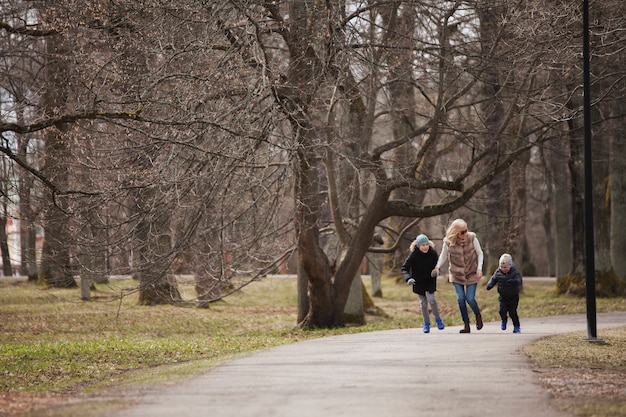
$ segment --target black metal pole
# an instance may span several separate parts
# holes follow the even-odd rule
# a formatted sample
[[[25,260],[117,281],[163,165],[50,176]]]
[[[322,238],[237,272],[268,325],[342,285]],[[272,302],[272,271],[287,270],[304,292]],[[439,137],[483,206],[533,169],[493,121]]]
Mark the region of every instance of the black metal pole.
[[[584,132],[584,198],[585,252],[587,327],[589,339],[597,339],[596,310],[595,271],[594,242],[592,184],[591,131],[591,111],[590,88],[590,57],[589,34],[589,9],[588,0],[583,0],[583,96]]]

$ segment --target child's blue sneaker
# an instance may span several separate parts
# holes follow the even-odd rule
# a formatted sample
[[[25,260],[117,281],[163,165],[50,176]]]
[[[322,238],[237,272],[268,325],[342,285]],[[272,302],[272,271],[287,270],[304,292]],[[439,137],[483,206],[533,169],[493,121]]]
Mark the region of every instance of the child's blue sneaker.
[[[440,318],[436,318],[436,320],[437,326],[439,330],[443,330],[445,327],[445,326],[441,318],[439,317]]]
[[[501,328],[503,331],[506,330],[507,326],[507,320],[502,320],[501,323]]]
[[[520,326],[514,326],[513,334],[514,333],[521,333],[521,329]]]
[[[423,332],[425,333],[429,333],[430,331],[430,323],[424,323],[423,328]]]

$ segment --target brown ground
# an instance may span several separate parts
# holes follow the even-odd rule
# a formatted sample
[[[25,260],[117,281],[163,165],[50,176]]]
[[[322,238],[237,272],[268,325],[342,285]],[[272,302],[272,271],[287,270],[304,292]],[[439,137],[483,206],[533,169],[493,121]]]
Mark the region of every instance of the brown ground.
[[[626,415],[626,372],[603,369],[581,368],[552,368],[548,369],[535,369],[539,379],[544,387],[553,395],[556,405],[562,410],[578,416],[595,416],[622,417]]]
[[[563,398],[600,397],[604,399],[611,397],[617,397],[626,398],[626,375],[624,372],[600,369],[580,368],[546,369],[536,370],[540,380],[545,387],[557,398]]]
[[[2,392],[0,395],[0,417],[16,417],[26,412],[44,408],[65,403],[71,400],[72,396],[68,394],[56,394],[34,393],[10,393]]]

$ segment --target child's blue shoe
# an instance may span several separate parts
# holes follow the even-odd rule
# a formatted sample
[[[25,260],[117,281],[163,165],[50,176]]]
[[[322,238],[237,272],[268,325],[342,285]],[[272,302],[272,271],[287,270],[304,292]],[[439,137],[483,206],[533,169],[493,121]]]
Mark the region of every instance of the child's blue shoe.
[[[436,318],[436,320],[437,326],[439,330],[443,330],[445,327],[445,326],[441,318],[439,317],[440,318]]]
[[[507,320],[502,320],[501,323],[501,328],[503,331],[506,330],[507,326]]]
[[[423,332],[425,333],[429,333],[430,331],[430,323],[424,323],[423,328]]]
[[[514,326],[513,334],[514,333],[521,333],[521,329],[520,326]]]

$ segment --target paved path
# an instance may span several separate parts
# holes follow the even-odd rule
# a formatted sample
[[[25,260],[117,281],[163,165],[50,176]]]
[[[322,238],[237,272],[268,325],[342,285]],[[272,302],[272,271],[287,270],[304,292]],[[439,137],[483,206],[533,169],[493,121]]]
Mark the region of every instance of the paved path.
[[[166,390],[146,396],[140,404],[116,413],[113,417],[196,417],[201,416],[224,417],[331,417],[339,416],[360,417],[414,417],[418,416],[455,417],[566,417],[551,406],[549,394],[541,388],[520,348],[524,345],[543,336],[572,331],[587,331],[586,317],[581,315],[522,320],[522,334],[499,330],[499,323],[487,323],[481,331],[472,330],[471,334],[459,334],[459,326],[425,334],[419,329],[394,330],[332,337],[301,342],[274,348],[226,363],[210,370],[198,377]],[[598,337],[602,337],[601,329],[626,325],[626,312],[597,315]]]

